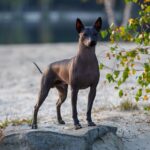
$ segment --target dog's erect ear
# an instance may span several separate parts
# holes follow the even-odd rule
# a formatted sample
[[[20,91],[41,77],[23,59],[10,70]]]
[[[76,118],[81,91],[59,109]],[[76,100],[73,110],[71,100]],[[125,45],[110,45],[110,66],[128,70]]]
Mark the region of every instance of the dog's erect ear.
[[[100,16],[96,21],[94,25],[94,28],[99,32],[102,26],[102,20]]]
[[[76,29],[79,34],[84,28],[84,26],[82,22],[79,18],[77,18],[76,23]]]

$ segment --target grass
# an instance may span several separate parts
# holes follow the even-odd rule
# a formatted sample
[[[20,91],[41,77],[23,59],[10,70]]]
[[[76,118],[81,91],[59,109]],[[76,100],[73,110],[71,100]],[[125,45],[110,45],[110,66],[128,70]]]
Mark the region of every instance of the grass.
[[[32,120],[30,119],[17,119],[9,120],[7,117],[4,121],[0,122],[0,129],[4,129],[9,125],[16,126],[20,125],[27,124],[30,126],[32,122]]]
[[[146,105],[145,107],[144,105],[144,110],[149,111],[150,111],[150,105]]]
[[[123,111],[129,111],[138,110],[138,106],[137,105],[132,103],[131,101],[127,100],[125,101],[120,104],[120,109]]]

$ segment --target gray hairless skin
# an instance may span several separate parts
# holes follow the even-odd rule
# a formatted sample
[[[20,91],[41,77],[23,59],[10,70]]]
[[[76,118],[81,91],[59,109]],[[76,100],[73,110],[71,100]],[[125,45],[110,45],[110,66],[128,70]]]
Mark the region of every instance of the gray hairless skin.
[[[96,124],[92,121],[91,114],[92,107],[93,103],[96,93],[96,88],[99,81],[99,67],[97,58],[95,52],[95,47],[97,43],[98,35],[102,25],[102,19],[99,17],[93,26],[87,27],[84,26],[80,19],[76,19],[76,29],[79,35],[79,48],[76,56],[70,59],[67,59],[55,62],[49,65],[46,70],[42,73],[41,85],[39,93],[38,100],[35,106],[34,111],[32,126],[33,130],[37,128],[37,117],[38,111],[40,107],[46,98],[50,89],[54,87],[58,90],[59,94],[59,98],[56,104],[57,112],[57,117],[58,123],[62,124],[66,124],[65,123],[62,118],[60,109],[62,104],[65,100],[67,96],[68,85],[70,85],[71,89],[72,114],[73,119],[74,123],[75,129],[79,129],[83,127],[81,125],[79,122],[77,112],[77,98],[78,92],[80,89],[84,89],[90,87],[90,91],[88,96],[87,117],[88,126],[95,126]]]

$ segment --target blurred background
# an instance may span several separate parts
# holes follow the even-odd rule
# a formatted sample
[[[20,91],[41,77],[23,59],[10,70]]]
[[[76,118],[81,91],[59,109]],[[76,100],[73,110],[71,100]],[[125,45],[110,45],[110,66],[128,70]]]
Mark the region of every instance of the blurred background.
[[[8,44],[31,43],[39,43],[62,42],[72,42],[77,41],[77,36],[75,28],[75,22],[77,17],[81,18],[85,24],[90,25],[96,20],[98,16],[101,16],[103,20],[103,29],[106,29],[113,21],[117,25],[126,24],[129,17],[133,17],[137,16],[137,7],[132,4],[125,4],[124,0],[0,0],[0,44]]]

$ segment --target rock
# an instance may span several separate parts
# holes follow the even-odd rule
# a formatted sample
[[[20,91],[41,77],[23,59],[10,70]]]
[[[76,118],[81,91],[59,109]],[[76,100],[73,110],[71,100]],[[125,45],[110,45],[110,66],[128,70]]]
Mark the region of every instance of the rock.
[[[117,128],[113,127],[103,126],[99,126],[95,127],[89,127],[83,128],[79,130],[67,129],[63,129],[54,132],[53,128],[43,128],[36,130],[27,129],[21,130],[17,130],[9,132],[5,132],[5,135],[0,144],[0,150],[122,150],[122,144],[120,138],[118,138],[116,134]]]

